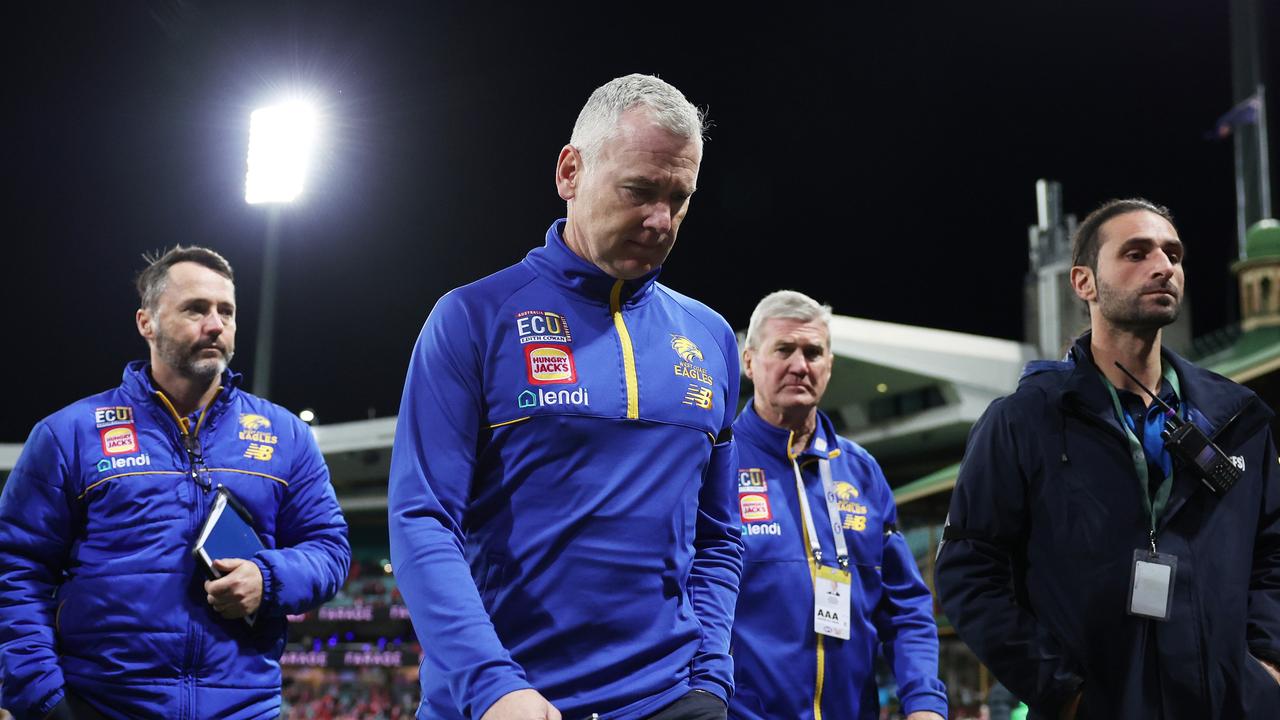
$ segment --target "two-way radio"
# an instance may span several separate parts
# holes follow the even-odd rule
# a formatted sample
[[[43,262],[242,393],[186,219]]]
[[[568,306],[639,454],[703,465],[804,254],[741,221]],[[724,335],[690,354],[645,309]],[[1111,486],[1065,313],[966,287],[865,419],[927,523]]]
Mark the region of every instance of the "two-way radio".
[[[1230,489],[1240,477],[1241,471],[1220,448],[1215,445],[1194,423],[1178,418],[1176,411],[1159,398],[1119,362],[1114,362],[1117,367],[1165,410],[1165,428],[1161,435],[1164,440],[1166,449],[1205,484],[1214,495],[1220,497]]]

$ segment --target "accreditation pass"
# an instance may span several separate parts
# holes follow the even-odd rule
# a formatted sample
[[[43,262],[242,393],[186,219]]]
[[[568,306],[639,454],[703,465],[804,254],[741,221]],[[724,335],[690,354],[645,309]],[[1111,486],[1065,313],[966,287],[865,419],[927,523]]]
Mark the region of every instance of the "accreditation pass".
[[[815,582],[814,630],[819,634],[845,640],[850,639],[851,579],[850,571],[843,569],[819,565]]]

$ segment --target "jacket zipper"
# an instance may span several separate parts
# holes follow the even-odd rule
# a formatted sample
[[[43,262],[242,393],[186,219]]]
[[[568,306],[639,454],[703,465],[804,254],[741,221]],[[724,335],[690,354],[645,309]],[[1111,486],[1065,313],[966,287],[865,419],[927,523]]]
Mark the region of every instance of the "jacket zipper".
[[[822,720],[821,702],[825,675],[825,658],[824,635],[814,632],[816,638],[815,659],[815,679],[813,703],[813,714],[814,720]],[[800,519],[801,538],[805,548],[804,553],[811,578],[811,586],[816,588],[817,564],[808,546],[808,520],[799,509],[800,498],[797,496],[797,515]],[[797,455],[793,455],[791,451],[791,441],[795,435],[789,433],[784,453],[793,465],[796,472],[800,473],[800,466]],[[802,492],[801,488],[797,487],[797,493]]]
[[[626,418],[631,419],[638,419],[638,381],[632,342],[623,318],[621,307],[621,292],[624,280],[618,279],[614,284],[610,294],[610,311],[622,350],[624,369],[624,378],[626,390],[627,411]]]
[[[816,642],[816,662],[815,685],[813,702],[814,720],[822,720],[821,703],[823,689],[825,670],[824,636],[815,632]],[[804,552],[811,577],[811,584],[816,587],[817,568],[812,554],[807,548]],[[808,522],[807,518],[803,517],[803,513],[798,512],[796,516],[800,517],[801,533],[802,540],[808,537],[807,526]],[[792,463],[796,463],[796,458],[791,458]]]
[[[188,421],[179,415],[170,401],[162,392],[157,390],[155,394],[174,422],[180,434],[181,444],[187,456],[190,467],[190,476],[196,486],[207,491],[207,478],[202,482],[200,471],[203,467],[203,449],[198,444],[200,432],[209,409],[220,395],[222,388],[219,387],[200,412],[194,430],[188,431]],[[184,706],[179,717],[195,717],[195,695],[192,669],[201,639],[198,626],[189,619],[181,685],[186,690]],[[200,502],[202,494],[196,491],[190,506],[188,518],[188,529],[194,535],[199,522],[198,511],[204,503]]]

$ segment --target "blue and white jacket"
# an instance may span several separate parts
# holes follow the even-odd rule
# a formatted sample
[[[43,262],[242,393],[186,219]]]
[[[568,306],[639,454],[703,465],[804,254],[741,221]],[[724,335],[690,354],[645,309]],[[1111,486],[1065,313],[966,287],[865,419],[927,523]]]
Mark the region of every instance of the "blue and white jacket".
[[[392,564],[424,651],[420,719],[479,718],[501,695],[534,687],[570,718],[590,716],[622,720],[644,717],[695,688],[727,698],[733,685],[728,641],[742,563],[731,429],[739,379],[735,337],[726,322],[709,308],[656,282],[657,270],[637,280],[617,281],[573,253],[562,240],[563,219],[522,262],[443,296],[433,309],[413,350],[401,405],[391,465],[389,514]]]
[[[836,434],[827,416],[819,411],[814,439],[805,451],[791,455],[791,432],[765,422],[749,402],[733,426],[739,446],[738,487],[747,554],[733,635],[737,690],[730,707],[730,717],[746,720],[868,720],[881,717],[873,660],[882,649],[894,672],[904,713],[931,711],[948,716],[945,686],[937,677],[938,640],[930,593],[921,577],[906,541],[896,530],[896,510],[890,488],[874,458],[855,443]],[[833,526],[840,525],[848,547],[852,586],[850,640],[842,640],[814,632],[814,578],[817,571],[807,538],[795,474],[798,466],[826,564],[836,565]],[[829,459],[839,518],[830,518],[819,467],[821,459]]]
[[[148,364],[136,362],[126,367],[122,386],[74,403],[36,424],[0,497],[0,705],[20,719],[45,717],[69,689],[110,718],[276,718],[280,713],[281,676],[278,661],[286,640],[286,613],[301,613],[334,595],[346,576],[350,558],[347,531],[325,465],[308,427],[284,409],[239,389],[240,375],[225,371],[219,392],[203,411],[181,418],[151,381]],[[215,495],[206,486],[225,485],[250,512],[266,548],[252,558],[262,571],[265,592],[255,625],[221,618],[207,603],[203,583],[209,578],[190,552]]]

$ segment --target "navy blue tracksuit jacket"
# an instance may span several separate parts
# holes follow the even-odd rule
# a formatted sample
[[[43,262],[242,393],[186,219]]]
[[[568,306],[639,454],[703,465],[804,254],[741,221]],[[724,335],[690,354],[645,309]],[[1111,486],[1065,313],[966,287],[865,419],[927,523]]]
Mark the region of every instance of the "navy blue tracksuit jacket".
[[[1243,477],[1223,497],[1216,497],[1189,471],[1175,466],[1171,498],[1157,524],[1158,551],[1178,556],[1170,619],[1164,623],[1127,614],[1127,600],[1134,549],[1149,548],[1150,515],[1144,508],[1136,469],[1109,393],[1090,357],[1087,333],[1071,350],[1069,363],[1033,363],[1014,394],[993,403],[972,431],[951,504],[948,530],[938,556],[935,583],[945,612],[960,635],[987,667],[1039,717],[1056,717],[1061,705],[1082,690],[1079,718],[1280,718],[1280,688],[1257,660],[1280,662],[1280,486],[1276,450],[1267,424],[1273,414],[1250,390],[1165,351],[1164,360],[1178,375],[1184,412],[1244,468]]]

